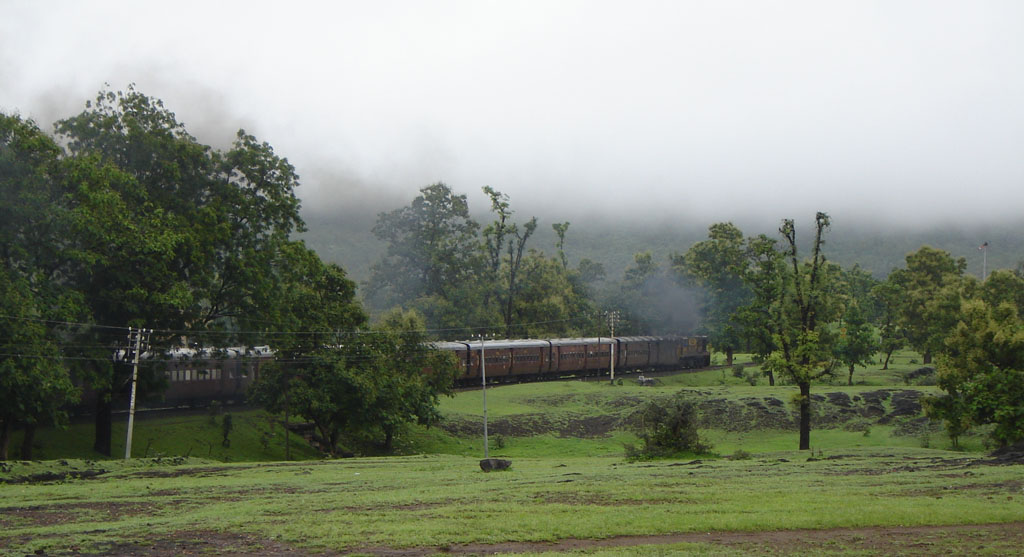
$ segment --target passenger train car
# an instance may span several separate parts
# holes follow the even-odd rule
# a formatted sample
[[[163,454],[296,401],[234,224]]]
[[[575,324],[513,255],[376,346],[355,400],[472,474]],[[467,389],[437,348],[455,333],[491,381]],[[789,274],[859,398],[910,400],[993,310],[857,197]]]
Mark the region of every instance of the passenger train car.
[[[613,362],[615,371],[626,372],[659,369],[689,369],[709,366],[710,360],[706,337],[608,337],[538,340],[493,340],[434,343],[436,348],[454,352],[459,359],[461,372],[456,380],[461,385],[480,383],[482,373],[486,374],[488,382],[512,382],[571,376],[597,375],[610,372]]]
[[[460,370],[456,383],[461,386],[480,385],[482,372],[486,373],[488,383],[503,383],[606,374],[610,372],[613,358],[615,372],[701,368],[709,365],[710,359],[706,337],[606,337],[536,340],[487,340],[481,341],[439,342],[431,344],[434,348],[453,352],[458,358]],[[258,379],[261,366],[274,358],[273,349],[267,346],[251,348],[232,348],[212,350],[176,349],[169,351],[160,362],[168,384],[160,404],[167,406],[204,406],[215,400],[227,403],[244,401],[250,385]]]

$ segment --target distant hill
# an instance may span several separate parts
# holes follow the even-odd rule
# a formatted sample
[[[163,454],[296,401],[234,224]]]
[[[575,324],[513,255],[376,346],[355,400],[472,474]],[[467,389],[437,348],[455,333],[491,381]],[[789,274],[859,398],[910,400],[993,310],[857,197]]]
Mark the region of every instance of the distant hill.
[[[845,222],[834,218],[832,228],[826,238],[826,257],[846,267],[856,264],[883,279],[892,269],[904,266],[905,255],[925,245],[948,251],[956,257],[966,257],[969,274],[980,276],[982,272],[982,255],[977,246],[988,241],[987,271],[1000,268],[1015,268],[1024,257],[1024,222],[912,227],[897,223],[870,224]],[[566,252],[572,266],[584,257],[602,263],[608,274],[608,280],[617,281],[638,252],[651,251],[657,260],[666,265],[669,254],[684,252],[694,243],[706,238],[707,224],[684,220],[640,223],[610,220],[606,217],[578,217],[559,219],[540,219],[538,230],[528,246],[551,255],[556,252],[556,236],[551,227],[552,223],[567,220],[571,222],[566,241]],[[304,214],[309,230],[300,236],[326,260],[341,265],[351,277],[361,283],[369,278],[371,265],[385,253],[386,245],[375,238],[371,231],[378,213],[369,210],[326,215],[309,212]],[[747,224],[737,222],[747,237],[763,233],[778,239],[777,223]],[[809,244],[811,225],[798,222],[798,237]],[[481,224],[490,221],[488,213],[476,217]]]

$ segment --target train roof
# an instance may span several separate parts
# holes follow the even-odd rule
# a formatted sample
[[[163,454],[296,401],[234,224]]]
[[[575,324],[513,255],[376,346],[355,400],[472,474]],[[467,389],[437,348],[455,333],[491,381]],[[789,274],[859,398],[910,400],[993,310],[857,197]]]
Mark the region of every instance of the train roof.
[[[467,342],[450,341],[439,341],[435,342],[431,342],[430,346],[436,349],[443,350],[456,350],[465,349],[469,346]]]
[[[492,349],[521,348],[546,347],[549,346],[549,341],[545,340],[531,339],[496,339],[492,340],[483,340],[483,350]],[[464,349],[468,345],[469,349],[479,350],[481,347],[481,340],[465,340],[467,341],[444,342],[436,342],[432,345],[441,349],[455,350]]]
[[[590,344],[612,344],[614,339],[613,337],[592,337],[588,338],[569,338],[551,339],[550,343],[555,346],[577,345]]]
[[[568,338],[544,339],[509,339],[483,340],[483,349],[530,348],[535,347],[610,344],[614,341],[627,343],[636,342],[680,341],[688,337],[676,335],[668,336],[636,336]],[[434,348],[445,350],[462,350],[467,348],[479,350],[481,346],[481,340],[467,340],[463,341],[447,341],[430,343]]]

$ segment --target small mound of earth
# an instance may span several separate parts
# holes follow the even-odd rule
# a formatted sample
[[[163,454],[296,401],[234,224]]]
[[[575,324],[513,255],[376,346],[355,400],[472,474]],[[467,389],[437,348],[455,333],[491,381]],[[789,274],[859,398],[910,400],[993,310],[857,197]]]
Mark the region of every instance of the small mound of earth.
[[[844,392],[829,392],[812,395],[812,429],[852,428],[858,431],[872,424],[895,424],[898,434],[913,435],[934,430],[937,424],[923,415],[920,391],[909,389],[883,389],[852,396]],[[634,418],[634,413],[642,404],[642,399],[632,399],[620,405],[596,402],[591,405],[608,413],[587,416],[564,413],[532,413],[507,416],[489,420],[488,427],[490,432],[512,437],[552,434],[564,437],[592,438],[606,436],[617,430],[627,428]],[[789,430],[798,427],[799,414],[795,407],[776,396],[727,398],[704,392],[690,392],[687,399],[696,406],[699,416],[698,428],[717,429],[741,433],[763,430]],[[441,428],[453,435],[466,437],[480,434],[483,428],[482,417],[451,416],[441,422]]]
[[[907,373],[904,377],[906,381],[911,382],[927,379],[929,379],[934,376],[936,371],[934,367],[926,366]]]
[[[996,463],[1005,464],[1019,464],[1024,463],[1024,439],[1011,445],[993,451],[990,455]]]

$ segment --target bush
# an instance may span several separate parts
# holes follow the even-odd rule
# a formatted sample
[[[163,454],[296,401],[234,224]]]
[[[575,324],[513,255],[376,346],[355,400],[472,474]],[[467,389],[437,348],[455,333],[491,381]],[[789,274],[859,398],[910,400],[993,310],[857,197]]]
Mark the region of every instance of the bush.
[[[506,440],[503,434],[496,434],[492,436],[495,449],[501,449],[505,448],[506,444]]]
[[[643,442],[643,448],[632,451],[627,445],[626,450],[627,459],[671,457],[687,454],[705,453],[712,448],[701,441],[697,428],[698,416],[693,404],[685,400],[681,391],[670,399],[650,401],[642,408],[633,425],[637,434]]]
[[[732,373],[733,377],[738,378],[744,378],[745,371],[745,367],[741,364],[737,364],[732,366]]]
[[[748,460],[752,458],[752,455],[748,452],[742,449],[738,449],[730,456],[730,460]]]

